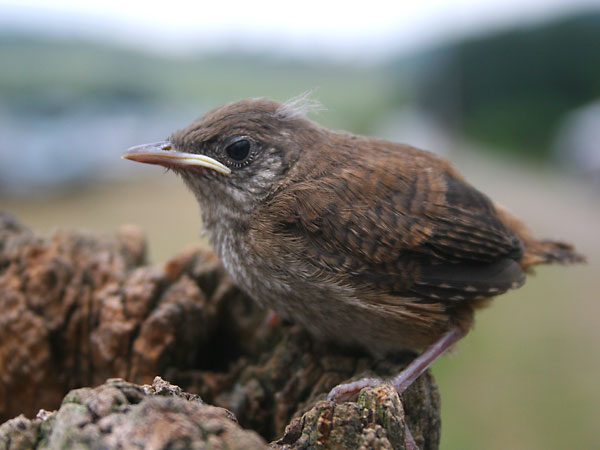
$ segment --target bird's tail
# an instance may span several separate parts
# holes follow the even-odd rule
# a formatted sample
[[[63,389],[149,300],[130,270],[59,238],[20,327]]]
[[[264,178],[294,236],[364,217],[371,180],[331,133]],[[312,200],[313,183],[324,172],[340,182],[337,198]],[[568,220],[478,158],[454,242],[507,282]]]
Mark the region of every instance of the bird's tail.
[[[524,255],[521,261],[521,265],[526,269],[537,264],[552,264],[556,263],[561,264],[586,263],[586,259],[584,255],[577,253],[572,245],[567,243],[548,240],[537,240],[533,239],[525,243],[525,250]]]
[[[550,240],[540,240],[534,237],[525,225],[501,206],[495,205],[496,209],[501,220],[517,233],[524,246],[524,252],[520,264],[524,270],[530,271],[533,266],[540,264],[562,264],[585,263],[586,259],[585,256],[577,252],[571,244]]]

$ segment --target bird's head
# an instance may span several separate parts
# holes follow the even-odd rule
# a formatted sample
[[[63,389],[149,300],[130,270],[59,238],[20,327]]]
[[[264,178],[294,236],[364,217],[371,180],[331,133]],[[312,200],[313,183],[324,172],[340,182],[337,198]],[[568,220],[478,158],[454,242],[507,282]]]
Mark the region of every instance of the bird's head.
[[[167,141],[133,147],[123,154],[123,158],[139,162],[161,165],[178,173],[194,193],[203,207],[220,206],[234,212],[250,211],[275,189],[300,156],[302,149],[315,143],[321,128],[304,117],[303,103],[294,102],[281,104],[267,99],[249,99],[228,104],[209,111],[187,127],[172,134]]]

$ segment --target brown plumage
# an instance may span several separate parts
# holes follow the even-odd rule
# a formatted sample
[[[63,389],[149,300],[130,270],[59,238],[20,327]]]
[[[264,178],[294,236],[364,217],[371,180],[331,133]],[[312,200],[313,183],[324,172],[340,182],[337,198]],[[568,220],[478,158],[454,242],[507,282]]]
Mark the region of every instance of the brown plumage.
[[[474,310],[490,298],[522,285],[532,266],[543,263],[567,263],[584,261],[568,244],[534,239],[523,224],[465,181],[449,162],[431,153],[402,144],[330,131],[305,118],[293,105],[277,103],[267,99],[243,100],[212,110],[186,128],[173,134],[168,142],[134,148],[124,155],[128,159],[167,166],[178,172],[197,197],[205,225],[215,249],[234,279],[251,297],[289,319],[301,323],[318,338],[365,349],[378,354],[404,349],[423,349],[439,341],[443,347],[430,355],[427,365],[469,330]],[[342,399],[345,390],[333,393]]]

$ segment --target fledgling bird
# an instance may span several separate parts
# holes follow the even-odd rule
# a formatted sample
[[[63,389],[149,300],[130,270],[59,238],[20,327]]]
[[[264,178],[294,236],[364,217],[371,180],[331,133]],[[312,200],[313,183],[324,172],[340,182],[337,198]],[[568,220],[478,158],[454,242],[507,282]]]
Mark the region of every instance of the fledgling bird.
[[[468,183],[445,159],[411,146],[329,130],[307,119],[300,101],[281,104],[265,98],[236,101],[212,110],[163,142],[131,148],[122,156],[129,160],[165,166],[179,174],[200,203],[202,219],[217,254],[237,284],[257,302],[274,310],[282,317],[300,323],[316,337],[349,346],[359,346],[378,356],[403,349],[424,350],[402,373],[390,380],[400,394],[434,361],[463,336],[472,326],[474,311],[490,298],[524,285],[526,273],[536,264],[581,262],[585,259],[568,244],[535,239],[521,222]],[[381,379],[366,379],[333,388],[328,398],[340,401]]]

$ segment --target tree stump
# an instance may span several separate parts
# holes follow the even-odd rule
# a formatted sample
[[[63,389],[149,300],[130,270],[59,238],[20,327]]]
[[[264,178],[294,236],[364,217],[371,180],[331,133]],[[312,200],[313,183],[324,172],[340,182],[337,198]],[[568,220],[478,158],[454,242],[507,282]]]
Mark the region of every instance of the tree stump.
[[[356,402],[337,404],[325,401],[326,393],[336,384],[365,376],[393,376],[414,356],[402,353],[383,360],[313,340],[298,325],[267,322],[267,314],[235,286],[211,251],[200,247],[186,249],[160,267],[146,265],[144,233],[137,227],[124,226],[113,236],[99,236],[87,233],[58,231],[48,238],[37,236],[8,214],[0,212],[0,423],[23,413],[0,426],[0,449],[75,446],[109,448],[133,446],[153,448],[267,448],[295,449],[326,448],[404,448],[404,428],[407,423],[420,449],[437,449],[440,435],[439,395],[431,375],[427,372],[400,398],[388,384],[362,390]],[[149,386],[158,374],[183,389],[158,379]],[[58,412],[43,412],[32,419],[40,408]]]

